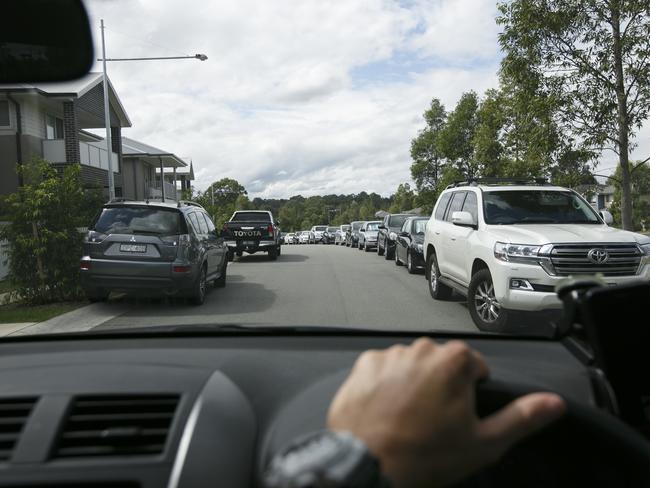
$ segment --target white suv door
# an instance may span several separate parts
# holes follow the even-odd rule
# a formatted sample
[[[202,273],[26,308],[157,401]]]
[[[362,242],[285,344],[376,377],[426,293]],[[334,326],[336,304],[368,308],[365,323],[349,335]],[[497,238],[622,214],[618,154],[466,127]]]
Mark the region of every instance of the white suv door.
[[[457,255],[461,253],[456,243],[457,237],[456,225],[451,223],[453,212],[461,211],[467,191],[458,190],[453,192],[452,196],[443,221],[438,223],[440,232],[440,238],[441,246],[437,253],[438,266],[441,274],[447,276],[457,278],[457,273],[454,273],[455,264],[461,257]]]
[[[430,220],[426,228],[426,236],[425,240],[427,244],[432,244],[436,251],[436,257],[438,262],[444,252],[442,243],[443,239],[442,228],[445,214],[452,194],[450,191],[442,194],[439,198]],[[426,257],[428,260],[428,251]]]
[[[447,264],[450,276],[468,287],[471,277],[471,265],[473,258],[471,254],[471,246],[470,239],[476,230],[470,227],[460,226],[453,224],[449,227],[450,251],[447,257]],[[478,223],[478,211],[477,196],[475,192],[471,191],[467,191],[462,208],[454,211],[462,211],[470,213],[474,217],[474,221]],[[450,207],[448,218],[451,222],[453,209],[452,211]]]

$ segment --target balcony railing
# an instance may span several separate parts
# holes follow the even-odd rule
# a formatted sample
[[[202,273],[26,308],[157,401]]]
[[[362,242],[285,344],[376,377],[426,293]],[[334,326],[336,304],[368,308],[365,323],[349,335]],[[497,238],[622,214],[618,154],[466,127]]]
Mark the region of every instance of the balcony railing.
[[[177,191],[173,184],[167,182],[163,182],[165,190],[165,198],[171,200],[177,200]],[[160,181],[157,182],[158,187],[150,187],[149,190],[151,198],[162,198],[162,191],[160,187]]]
[[[108,170],[108,152],[105,147],[105,144],[101,142],[79,142],[81,164],[106,170]],[[65,145],[65,140],[61,139],[54,140],[43,140],[43,151],[44,159],[53,163],[61,163],[66,162]],[[111,151],[111,155],[113,162],[113,171],[116,173],[119,167],[118,162],[118,155]]]

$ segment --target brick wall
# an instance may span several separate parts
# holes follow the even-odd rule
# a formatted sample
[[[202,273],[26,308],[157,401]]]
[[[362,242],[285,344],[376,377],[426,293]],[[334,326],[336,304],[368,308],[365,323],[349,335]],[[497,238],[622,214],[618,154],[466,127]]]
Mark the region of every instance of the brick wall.
[[[63,101],[64,116],[63,120],[64,128],[66,163],[80,163],[80,151],[78,135],[78,127],[74,101]]]

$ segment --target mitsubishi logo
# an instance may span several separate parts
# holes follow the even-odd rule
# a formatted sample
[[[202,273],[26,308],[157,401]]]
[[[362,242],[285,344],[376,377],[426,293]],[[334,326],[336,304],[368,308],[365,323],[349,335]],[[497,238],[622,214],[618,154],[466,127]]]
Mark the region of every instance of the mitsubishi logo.
[[[133,235],[130,239],[130,242],[136,242],[136,240],[134,236]]]
[[[597,264],[602,264],[608,261],[609,255],[607,251],[603,249],[594,248],[588,251],[587,257],[592,263]]]

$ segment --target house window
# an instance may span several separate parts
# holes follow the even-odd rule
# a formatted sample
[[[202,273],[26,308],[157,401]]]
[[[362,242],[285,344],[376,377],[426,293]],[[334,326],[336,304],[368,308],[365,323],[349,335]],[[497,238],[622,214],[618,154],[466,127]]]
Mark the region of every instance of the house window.
[[[9,104],[8,100],[0,100],[0,127],[6,127],[10,126],[10,121]]]
[[[46,139],[64,139],[63,119],[58,118],[51,115],[46,115]]]

